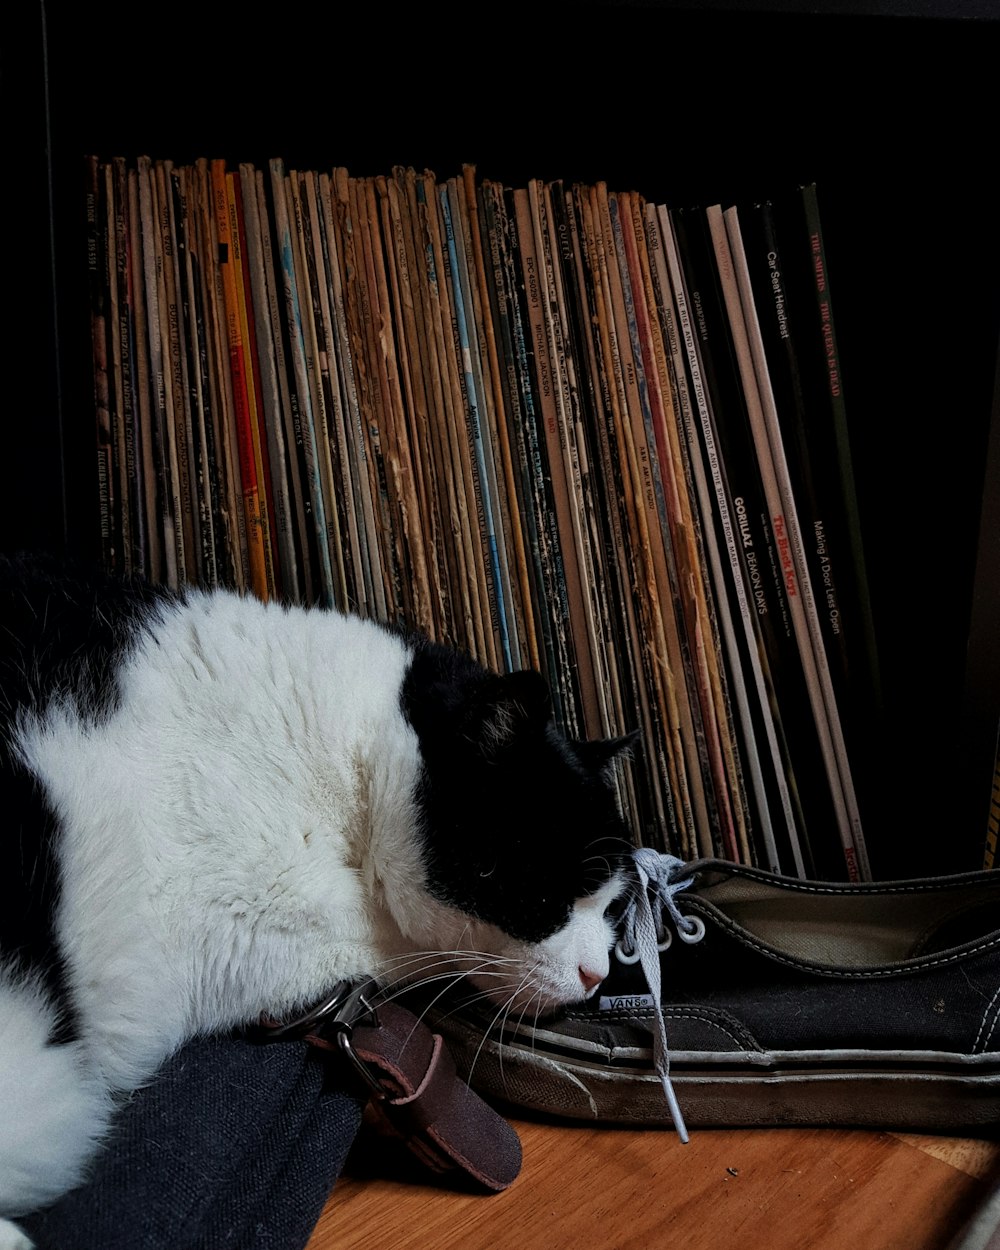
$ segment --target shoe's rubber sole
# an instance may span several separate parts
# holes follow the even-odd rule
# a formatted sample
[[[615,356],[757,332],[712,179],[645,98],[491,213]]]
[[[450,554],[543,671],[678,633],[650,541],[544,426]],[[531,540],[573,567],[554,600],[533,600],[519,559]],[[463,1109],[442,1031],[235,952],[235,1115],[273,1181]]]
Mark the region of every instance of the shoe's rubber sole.
[[[688,1127],[846,1126],[977,1135],[1000,1130],[1000,1054],[968,1056],[937,1052],[840,1050],[800,1052],[670,1052],[670,1079]],[[621,1048],[613,1050],[537,1026],[515,1025],[485,1036],[482,1028],[454,1013],[431,1024],[444,1035],[460,1072],[479,1093],[517,1107],[563,1118],[609,1123],[668,1126],[672,1123],[661,1080],[653,1068],[651,1049]]]

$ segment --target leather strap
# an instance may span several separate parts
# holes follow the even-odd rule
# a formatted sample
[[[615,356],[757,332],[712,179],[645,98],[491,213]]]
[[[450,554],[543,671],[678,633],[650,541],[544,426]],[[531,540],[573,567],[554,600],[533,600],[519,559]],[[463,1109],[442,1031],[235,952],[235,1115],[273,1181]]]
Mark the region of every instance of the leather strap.
[[[448,1172],[458,1167],[491,1191],[507,1189],[519,1173],[522,1159],[520,1141],[513,1127],[458,1077],[453,1060],[440,1034],[432,1033],[415,1015],[394,1002],[378,1007],[378,1025],[362,1022],[354,1026],[352,1044],[359,1058],[377,1073],[385,1096],[374,1100],[374,1106],[403,1137],[417,1156],[435,1172]]]
[[[417,1016],[396,1002],[388,1002],[361,1014],[330,1012],[324,1007],[306,1029],[293,1025],[265,1025],[265,1038],[302,1037],[332,1057],[336,1056],[370,1092],[372,1109],[390,1131],[402,1138],[420,1161],[435,1173],[445,1174],[459,1169],[491,1192],[506,1189],[518,1176],[522,1160],[521,1143],[513,1127],[460,1078],[442,1036],[432,1032]]]

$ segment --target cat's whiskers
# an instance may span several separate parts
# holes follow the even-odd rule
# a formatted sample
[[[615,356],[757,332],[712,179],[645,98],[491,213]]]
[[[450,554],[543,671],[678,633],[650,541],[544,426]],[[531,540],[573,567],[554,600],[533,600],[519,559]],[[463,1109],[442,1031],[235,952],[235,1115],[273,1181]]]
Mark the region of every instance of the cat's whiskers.
[[[498,969],[493,965],[508,964],[520,965],[520,961],[476,951],[447,951],[443,952],[423,952],[405,962],[396,959],[394,970],[384,966],[377,978],[379,988],[375,1003],[390,1001],[418,985],[427,985],[437,981],[445,982],[442,993],[471,974],[499,979],[509,974],[507,969]],[[455,968],[454,963],[468,960],[467,966]],[[389,980],[387,975],[390,971],[403,973]]]
[[[441,952],[421,952],[417,956],[392,960],[396,971],[404,969],[404,975],[390,982],[382,980],[373,1002],[374,1008],[403,996],[416,985],[425,986],[441,983],[441,987],[423,1007],[418,1015],[422,1020],[454,986],[474,974],[480,977],[492,977],[507,983],[507,996],[497,1006],[497,987],[489,989],[475,986],[475,992],[463,996],[461,1006],[487,1001],[496,1007],[493,1017],[484,1031],[482,1040],[473,1057],[470,1072],[476,1062],[490,1031],[501,1018],[506,1021],[526,986],[534,990],[524,1002],[521,1009],[521,1018],[534,1006],[534,1014],[537,1021],[542,1001],[542,990],[535,980],[537,965],[525,966],[522,960],[476,951],[445,951]],[[452,966],[456,959],[475,961],[463,970]],[[416,964],[421,964],[419,980],[415,981],[409,970]],[[515,968],[519,974],[515,978],[510,975]],[[390,968],[384,967],[383,976]]]
[[[533,981],[535,968],[530,967],[525,969],[522,977],[505,1002],[499,1006],[493,1017],[484,1029],[482,1038],[474,1053],[472,1060],[469,1066],[468,1079],[471,1080],[473,1071],[490,1033],[501,1018],[505,1027],[511,1011],[520,992],[528,982]],[[540,988],[536,985],[536,992],[540,992]],[[501,1055],[501,1071],[502,1069],[502,1053]]]
[[[426,975],[439,968],[447,968],[455,977],[488,970],[502,964],[520,965],[520,960],[495,955],[487,951],[454,949],[442,951],[424,951],[383,961],[381,966],[374,974],[377,980],[383,980],[392,975],[394,984],[406,982],[411,984],[428,979]]]
[[[420,1021],[436,1006],[441,997],[466,976],[464,972],[451,970],[436,973],[421,980],[420,985],[428,985],[437,982],[443,982],[442,988],[425,1004],[415,1018]],[[508,998],[498,1009],[486,1030],[470,1066],[470,1075],[482,1046],[497,1019],[508,1012],[520,990],[532,977],[534,969],[524,969],[522,977]],[[372,1005],[375,1009],[400,997],[413,988],[413,982],[401,980],[389,985],[380,984],[378,991],[372,998]],[[486,1000],[496,1002],[488,990],[479,989],[475,994],[468,995],[463,998],[464,1005]],[[482,965],[476,970],[482,975],[502,976],[507,974],[499,972],[492,973],[488,966]],[[520,961],[490,956],[483,956],[488,960],[505,963],[516,963]]]
[[[389,1002],[406,994],[416,988],[430,985],[439,982],[447,982],[446,986],[452,984],[457,984],[466,978],[467,973],[457,970],[447,969],[422,978],[418,981],[401,979],[397,981],[380,985],[378,992],[374,997],[373,1003],[376,1007],[380,1004]],[[489,976],[489,969],[483,969],[484,974]],[[494,973],[498,978],[501,973]]]
[[[382,967],[393,966],[400,966],[426,958],[439,959],[443,957],[488,959],[495,962],[503,962],[520,963],[516,957],[501,956],[491,952],[472,948],[466,949],[452,948],[417,951],[390,957],[381,961]]]

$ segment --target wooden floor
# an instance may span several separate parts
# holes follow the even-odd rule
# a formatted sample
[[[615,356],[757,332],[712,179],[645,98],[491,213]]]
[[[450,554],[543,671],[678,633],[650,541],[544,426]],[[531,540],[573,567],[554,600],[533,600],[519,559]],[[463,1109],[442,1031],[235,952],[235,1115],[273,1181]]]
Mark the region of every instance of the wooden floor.
[[[525,1153],[522,1172],[511,1188],[499,1195],[472,1195],[435,1185],[389,1142],[363,1135],[355,1156],[335,1187],[307,1250],[453,1250],[654,1250],[658,1247],[700,1250],[944,1250],[1000,1173],[1000,1141],[834,1130],[694,1130],[686,1146],[670,1131],[561,1126],[514,1120]]]

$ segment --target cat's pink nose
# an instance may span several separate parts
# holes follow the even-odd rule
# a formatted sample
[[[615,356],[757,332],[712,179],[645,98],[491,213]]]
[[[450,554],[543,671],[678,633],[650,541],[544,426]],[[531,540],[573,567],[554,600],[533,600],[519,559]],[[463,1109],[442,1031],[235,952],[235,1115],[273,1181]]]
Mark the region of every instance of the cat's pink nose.
[[[583,966],[579,966],[579,972],[580,980],[586,992],[589,993],[597,987],[603,979],[603,976]]]

